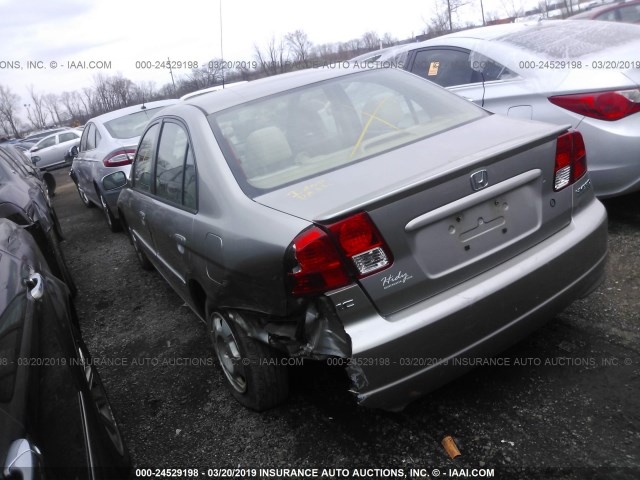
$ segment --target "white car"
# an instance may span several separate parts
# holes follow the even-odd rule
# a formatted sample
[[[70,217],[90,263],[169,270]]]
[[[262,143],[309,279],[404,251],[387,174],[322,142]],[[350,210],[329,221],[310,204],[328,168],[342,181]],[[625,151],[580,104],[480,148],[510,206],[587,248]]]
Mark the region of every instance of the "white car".
[[[103,210],[110,230],[115,232],[120,230],[116,205],[119,193],[126,182],[139,137],[152,117],[164,107],[177,103],[179,100],[162,100],[123,108],[95,117],[88,121],[83,131],[79,147],[70,150],[73,161],[70,176],[75,183],[81,200],[87,207],[98,206]]]
[[[72,146],[80,144],[80,133],[73,129],[69,129],[53,133],[45,137],[40,140],[27,151],[33,163],[40,169],[49,169],[66,164],[66,157],[67,153]]]
[[[462,31],[421,42],[370,53],[351,60],[380,66],[402,68],[427,79],[497,114],[570,126],[582,133],[589,156],[589,168],[595,193],[600,199],[640,191],[640,26],[611,22],[595,22],[587,20],[554,21],[500,25]]]

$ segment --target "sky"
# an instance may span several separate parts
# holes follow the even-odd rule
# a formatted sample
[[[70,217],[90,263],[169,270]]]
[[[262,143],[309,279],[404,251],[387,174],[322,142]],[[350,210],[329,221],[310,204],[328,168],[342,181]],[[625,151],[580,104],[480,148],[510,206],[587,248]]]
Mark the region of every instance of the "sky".
[[[95,74],[112,75],[120,74],[134,81],[152,81],[159,87],[172,80],[168,69],[146,69],[136,62],[151,62],[152,67],[164,60],[202,63],[221,56],[221,34],[220,7],[222,12],[222,49],[226,62],[254,61],[254,45],[264,48],[272,37],[278,39],[297,29],[304,30],[313,44],[341,42],[360,37],[367,31],[375,31],[381,36],[387,32],[397,39],[410,38],[423,32],[427,21],[432,17],[436,0],[324,0],[320,2],[285,0],[262,1],[258,0],[179,0],[169,3],[146,0],[0,0],[0,84],[19,95],[24,103],[29,103],[28,87],[32,86],[37,93],[59,93],[93,86]],[[473,0],[466,15],[480,22],[479,0]],[[493,6],[500,9],[500,0],[484,0],[485,12]],[[173,71],[175,76],[187,75],[189,68]]]

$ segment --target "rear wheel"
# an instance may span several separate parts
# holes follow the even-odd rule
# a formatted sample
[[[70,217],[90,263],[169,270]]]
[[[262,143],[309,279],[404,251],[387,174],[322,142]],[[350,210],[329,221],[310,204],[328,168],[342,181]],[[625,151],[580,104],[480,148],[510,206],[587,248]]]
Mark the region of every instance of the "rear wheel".
[[[288,373],[286,367],[279,362],[280,357],[277,352],[268,346],[246,335],[233,320],[233,313],[213,311],[208,318],[208,330],[220,365],[226,378],[228,387],[236,400],[247,408],[258,411],[262,411],[276,406],[284,401],[288,395]]]
[[[107,224],[111,232],[118,232],[122,230],[121,224],[115,217],[111,211],[105,199],[101,193],[98,193],[100,202],[107,221]]]

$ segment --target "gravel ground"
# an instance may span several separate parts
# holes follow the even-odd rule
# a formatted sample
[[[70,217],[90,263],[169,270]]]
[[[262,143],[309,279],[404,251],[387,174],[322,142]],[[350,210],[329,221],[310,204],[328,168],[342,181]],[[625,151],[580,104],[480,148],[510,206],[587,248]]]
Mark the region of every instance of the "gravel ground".
[[[67,240],[61,244],[79,289],[76,305],[85,339],[95,358],[104,363],[100,369],[136,468],[199,468],[199,478],[230,473],[252,478],[260,476],[214,470],[228,468],[320,468],[350,470],[330,472],[335,479],[360,473],[384,479],[390,471],[353,471],[358,468],[401,469],[408,477],[410,468],[424,469],[418,478],[446,477],[494,474],[494,478],[640,479],[640,194],[608,201],[610,244],[607,281],[587,299],[580,300],[528,338],[500,355],[510,366],[481,367],[395,414],[356,407],[347,389],[349,384],[341,370],[309,362],[293,371],[292,392],[287,404],[264,413],[249,412],[234,401],[224,386],[222,371],[213,361],[204,326],[156,272],[143,272],[125,235],[108,232],[101,210],[84,208],[64,170],[56,172],[58,188],[54,202]],[[454,438],[462,455],[451,461],[440,443],[447,434]],[[285,472],[263,472],[263,477],[280,478]]]

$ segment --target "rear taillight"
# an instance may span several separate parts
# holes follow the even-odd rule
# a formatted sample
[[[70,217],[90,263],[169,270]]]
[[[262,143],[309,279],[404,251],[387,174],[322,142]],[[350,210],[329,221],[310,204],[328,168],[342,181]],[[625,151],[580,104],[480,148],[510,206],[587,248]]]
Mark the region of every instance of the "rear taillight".
[[[572,131],[558,137],[556,149],[554,176],[554,190],[558,191],[572,184],[583,176],[587,170],[585,145],[581,133],[577,131]]]
[[[135,155],[135,149],[121,149],[123,150],[118,150],[111,153],[103,160],[103,165],[106,167],[115,167],[127,165],[131,164]]]
[[[304,231],[295,238],[290,247],[291,267],[288,274],[291,282],[291,292],[295,295],[305,295],[321,293],[348,285],[352,280],[351,272],[358,278],[362,278],[389,267],[393,261],[390,252],[380,234],[367,214],[360,213],[326,226],[326,230],[315,226]]]
[[[601,120],[612,121],[618,120],[638,112],[640,112],[640,89],[625,90],[602,92],[557,96],[549,97],[549,101],[556,105],[576,113]]]

